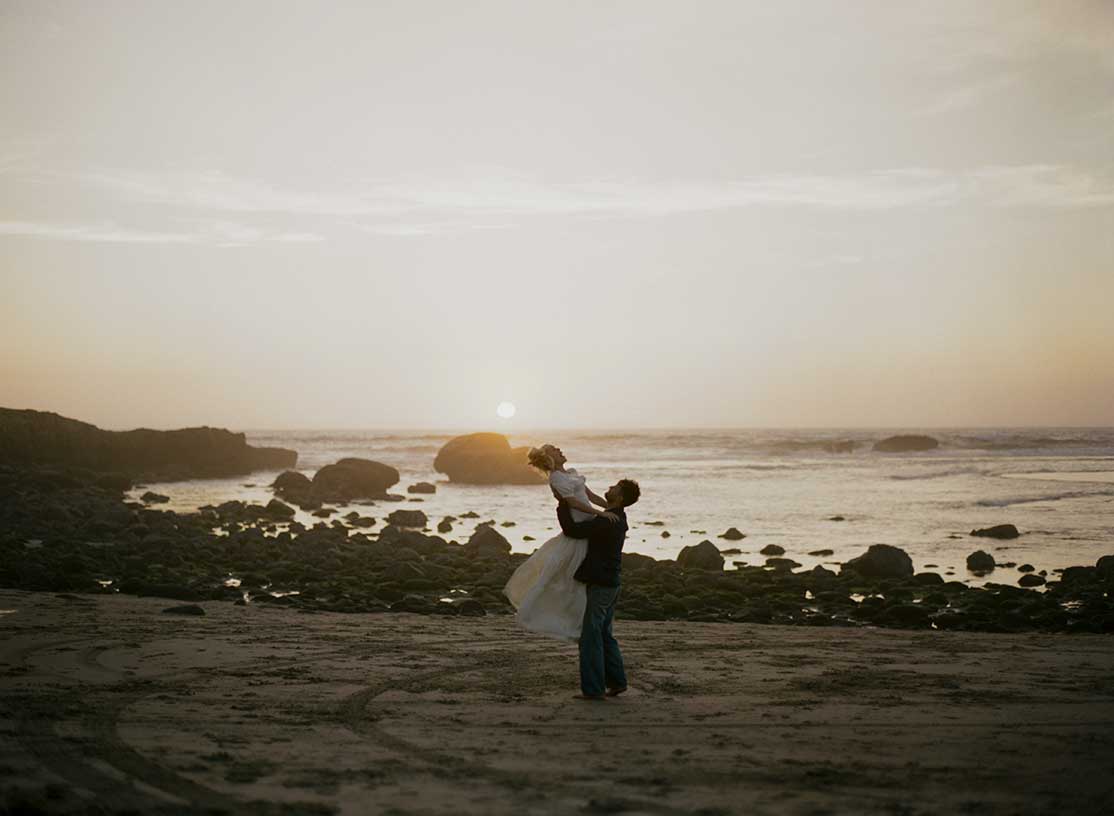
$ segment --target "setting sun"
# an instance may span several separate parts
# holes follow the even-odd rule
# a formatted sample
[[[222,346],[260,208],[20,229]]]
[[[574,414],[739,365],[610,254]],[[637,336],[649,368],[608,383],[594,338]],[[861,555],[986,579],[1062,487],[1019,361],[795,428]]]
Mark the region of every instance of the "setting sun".
[[[510,419],[516,414],[516,408],[514,404],[505,400],[499,404],[496,409],[496,412],[499,417],[505,419]]]

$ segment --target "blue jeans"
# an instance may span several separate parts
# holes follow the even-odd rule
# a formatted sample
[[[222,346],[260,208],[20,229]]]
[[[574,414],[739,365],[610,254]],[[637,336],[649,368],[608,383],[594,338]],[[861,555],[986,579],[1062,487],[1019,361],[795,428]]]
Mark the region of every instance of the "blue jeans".
[[[615,604],[621,588],[588,584],[587,589],[587,601],[579,643],[579,661],[582,694],[590,696],[603,695],[606,688],[624,688],[627,684],[621,651],[612,633],[612,624]]]

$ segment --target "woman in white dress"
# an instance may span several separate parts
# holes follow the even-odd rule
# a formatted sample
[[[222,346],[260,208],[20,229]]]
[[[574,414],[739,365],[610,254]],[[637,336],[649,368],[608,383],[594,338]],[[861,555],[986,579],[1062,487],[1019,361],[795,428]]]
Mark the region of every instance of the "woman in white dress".
[[[574,641],[579,640],[586,603],[586,587],[572,577],[586,556],[587,540],[572,538],[560,533],[547,541],[516,569],[504,588],[504,593],[516,610],[516,620],[529,631]],[[614,515],[601,509],[607,502],[587,488],[585,478],[574,469],[565,469],[566,458],[559,447],[547,445],[529,451],[530,464],[548,475],[551,488],[569,505],[573,520],[580,523],[596,515],[614,520]]]

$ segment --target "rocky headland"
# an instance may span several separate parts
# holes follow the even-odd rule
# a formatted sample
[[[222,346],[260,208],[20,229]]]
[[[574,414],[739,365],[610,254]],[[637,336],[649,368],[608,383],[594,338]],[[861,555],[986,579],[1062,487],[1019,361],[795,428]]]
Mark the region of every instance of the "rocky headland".
[[[117,481],[167,481],[196,478],[213,478],[246,474],[258,470],[271,470],[294,467],[297,462],[297,452],[281,448],[254,447],[247,444],[245,435],[223,429],[204,427],[164,431],[145,429],[125,431],[107,431],[90,424],[48,412],[0,408],[0,465],[20,467],[43,466],[94,471],[110,480],[115,474]]]

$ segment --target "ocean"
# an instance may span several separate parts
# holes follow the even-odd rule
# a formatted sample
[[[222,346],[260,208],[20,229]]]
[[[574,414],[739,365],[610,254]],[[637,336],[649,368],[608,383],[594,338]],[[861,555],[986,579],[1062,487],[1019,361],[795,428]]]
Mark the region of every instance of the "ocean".
[[[708,539],[722,548],[739,548],[727,562],[763,563],[759,550],[773,543],[804,567],[838,564],[862,553],[870,544],[885,543],[906,549],[918,570],[931,569],[971,583],[1017,583],[1016,568],[1000,568],[983,579],[966,572],[965,557],[978,548],[990,551],[998,562],[1029,563],[1039,571],[1093,563],[1099,556],[1114,553],[1114,428],[895,430],[891,429],[586,431],[543,430],[508,434],[512,445],[557,443],[598,494],[618,478],[635,478],[642,487],[642,499],[627,513],[632,526],[625,549],[659,558],[673,558],[682,547]],[[465,541],[479,521],[495,520],[516,551],[531,552],[556,531],[552,497],[546,487],[454,485],[432,469],[436,452],[455,432],[302,430],[247,432],[251,444],[292,448],[300,452],[298,469],[308,474],[347,455],[369,458],[397,467],[402,477],[395,493],[418,481],[435,482],[438,492],[415,501],[359,508],[362,514],[375,516],[381,529],[386,513],[401,507],[425,510],[433,527],[443,516],[475,511],[481,518],[458,520],[448,538]],[[186,511],[232,499],[267,503],[274,472],[258,472],[247,477],[156,484],[151,488],[170,497],[169,510]],[[929,434],[941,442],[939,449],[924,453],[884,454],[872,451],[874,441],[904,432]],[[972,528],[1014,523],[1024,535],[1010,542],[971,537]],[[731,543],[717,537],[733,525],[747,537]],[[831,442],[856,442],[851,453],[828,453]],[[299,510],[298,519],[308,525],[321,521]],[[819,550],[832,550],[832,555],[808,555]]]

